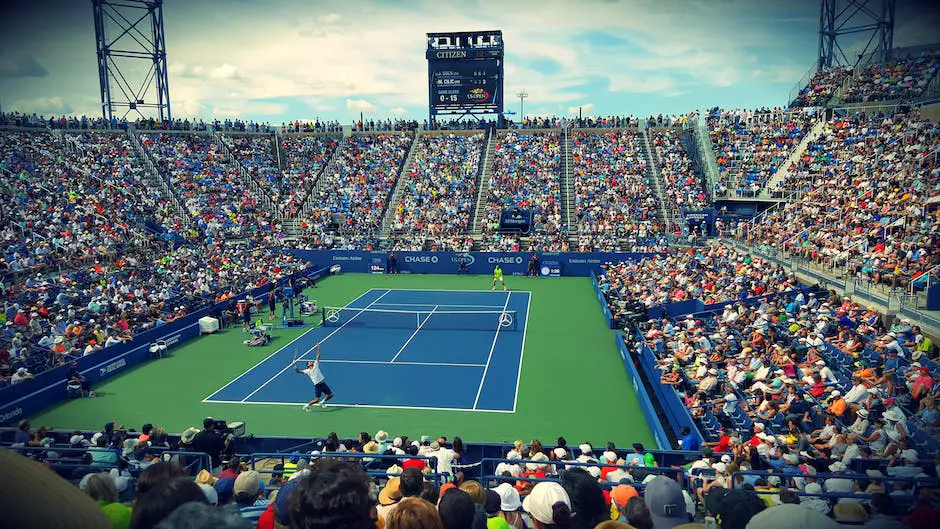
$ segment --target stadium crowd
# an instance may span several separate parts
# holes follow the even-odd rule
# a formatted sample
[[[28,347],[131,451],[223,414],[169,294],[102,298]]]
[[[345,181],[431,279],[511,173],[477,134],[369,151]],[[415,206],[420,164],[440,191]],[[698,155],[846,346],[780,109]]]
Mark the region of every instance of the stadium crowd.
[[[842,85],[846,78],[852,74],[852,69],[840,66],[839,67],[818,69],[813,76],[808,82],[806,86],[802,88],[795,99],[791,103],[790,107],[812,107],[823,106],[828,103],[835,93]]]
[[[517,237],[497,233],[502,208],[515,207],[532,210],[532,233],[539,236],[529,247],[548,251],[562,251],[567,248],[567,242],[561,228],[560,152],[560,139],[557,133],[532,133],[503,132],[497,140],[492,176],[488,183],[487,201],[481,222],[484,238],[482,246],[484,251],[503,251],[520,247]]]
[[[339,145],[341,138],[337,136],[325,135],[289,135],[282,136],[280,145],[285,157],[284,163],[285,169],[282,176],[284,198],[280,207],[282,213],[289,217],[293,217],[300,211],[314,187],[316,181],[321,175],[330,161]]]
[[[924,274],[940,263],[940,254],[936,253],[938,234],[937,223],[932,221],[928,200],[934,196],[940,169],[929,155],[940,147],[940,125],[920,119],[916,111],[906,115],[858,115],[830,120],[819,138],[810,144],[787,181],[781,183],[782,188],[802,191],[802,197],[762,216],[752,223],[738,223],[734,230],[735,235],[752,244],[778,249],[806,260],[842,270],[873,282],[895,286],[921,283]]]
[[[396,210],[392,230],[400,237],[394,247],[400,250],[411,248],[422,249],[426,239],[435,249],[451,251],[469,251],[473,241],[467,236],[477,195],[476,181],[480,168],[481,155],[483,148],[483,133],[469,135],[422,135],[416,149],[412,167],[404,175],[405,181],[401,183],[401,198]]]
[[[123,134],[70,134],[58,139],[50,133],[0,132],[0,194],[7,205],[0,213],[4,228],[1,233],[4,245],[1,272],[41,272],[53,266],[87,263],[97,259],[113,259],[124,253],[149,246],[152,241],[142,230],[143,223],[149,220],[177,234],[183,230],[182,221],[176,209],[146,177],[128,137]]]
[[[771,265],[760,258],[756,258],[719,243],[708,247],[683,250],[673,250],[664,255],[657,255],[635,262],[623,262],[604,266],[603,273],[598,276],[599,285],[615,314],[621,310],[621,304],[637,301],[647,308],[686,300],[699,300],[706,305],[789,291],[797,286],[794,276],[785,272],[782,267]]]
[[[842,101],[847,103],[870,102],[886,100],[905,100],[919,97],[934,79],[940,69],[940,54],[936,51],[926,51],[916,56],[890,61],[884,64],[876,64],[863,68],[849,80],[841,96]]]
[[[211,240],[221,238],[237,239],[258,237],[271,230],[271,214],[259,205],[259,198],[240,177],[233,161],[228,159],[212,136],[205,134],[148,134],[140,134],[140,141],[159,171],[166,176],[171,186],[182,198],[189,212],[195,218],[200,230]]]
[[[338,163],[327,170],[320,179],[314,194],[307,200],[313,200],[313,210],[301,220],[304,231],[302,241],[306,246],[317,248],[337,248],[341,247],[370,248],[377,246],[378,231],[391,192],[414,136],[403,133],[353,135],[344,139]]]
[[[715,108],[710,111],[706,119],[720,173],[721,189],[729,191],[735,197],[755,197],[762,191],[767,182],[815,123],[814,114],[800,110],[788,111],[780,108],[772,109],[765,108],[754,110],[724,110]]]
[[[665,187],[663,200],[678,208],[677,214],[683,210],[701,210],[708,206],[708,200],[701,179],[696,174],[692,160],[680,140],[680,133],[676,128],[656,129],[651,135],[652,148],[659,164],[659,171]]]
[[[641,239],[655,236],[661,229],[661,223],[657,216],[658,202],[649,180],[646,161],[643,156],[639,141],[640,133],[635,130],[626,129],[618,132],[598,133],[577,131],[574,135],[572,152],[575,200],[578,229],[579,251],[610,251],[624,247],[632,247]]]

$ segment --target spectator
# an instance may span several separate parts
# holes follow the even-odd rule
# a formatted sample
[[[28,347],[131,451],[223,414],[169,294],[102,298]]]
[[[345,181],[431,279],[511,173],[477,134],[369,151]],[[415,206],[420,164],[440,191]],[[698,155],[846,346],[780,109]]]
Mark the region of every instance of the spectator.
[[[375,510],[369,496],[369,484],[367,475],[357,464],[328,460],[319,460],[309,478],[303,479],[289,499],[290,525],[291,529],[329,529],[339,527],[347,529],[372,529],[377,519]]]
[[[141,495],[134,507],[130,525],[130,529],[153,529],[164,519],[168,516],[178,507],[189,502],[207,503],[204,494],[199,486],[187,477],[176,477],[160,483],[146,493]]]
[[[242,517],[253,524],[255,524],[262,513],[266,510],[269,503],[267,499],[263,497],[264,489],[260,475],[257,471],[249,470],[239,474],[234,483],[234,494],[233,498],[237,508]]]
[[[219,509],[211,505],[197,502],[189,502],[178,507],[158,524],[154,529],[252,529],[251,525],[237,514],[226,509]]]
[[[565,528],[571,526],[573,516],[571,502],[568,495],[560,484],[552,482],[538,482],[523,501],[523,509],[532,516],[535,529],[552,528]]]
[[[191,447],[193,451],[205,453],[210,456],[212,467],[217,470],[221,465],[222,452],[228,448],[229,440],[224,436],[215,430],[215,420],[210,417],[204,420],[202,430],[195,434],[193,438]],[[216,470],[212,472],[217,474]]]
[[[386,529],[443,529],[443,523],[439,514],[434,505],[420,498],[406,497],[398,504],[397,508],[387,514],[385,526]]]

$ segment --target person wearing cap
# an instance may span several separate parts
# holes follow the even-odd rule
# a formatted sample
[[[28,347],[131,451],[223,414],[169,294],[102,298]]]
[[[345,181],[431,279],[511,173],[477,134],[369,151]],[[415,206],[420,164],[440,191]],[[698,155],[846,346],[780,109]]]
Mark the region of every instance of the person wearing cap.
[[[444,445],[441,438],[430,442],[429,449],[427,456],[437,458],[437,471],[440,473],[445,473],[449,475],[453,475],[453,470],[452,466],[455,456],[454,451]]]
[[[676,481],[664,476],[655,476],[647,482],[644,492],[644,498],[652,520],[654,529],[671,529],[679,525],[689,522],[689,516],[686,507],[686,501],[680,486]]]
[[[825,478],[823,485],[826,492],[833,493],[851,493],[855,491],[856,487],[854,480],[848,478],[836,477]],[[843,474],[848,471],[848,467],[841,461],[837,461],[828,466],[829,473],[838,474]]]
[[[498,494],[500,498],[500,511],[499,516],[505,520],[512,529],[524,529],[525,525],[522,514],[522,505],[519,493],[510,483],[503,482],[492,490]]]
[[[535,529],[558,526],[565,527],[569,524],[573,515],[572,511],[571,502],[567,493],[560,483],[553,482],[538,482],[522,503],[523,510],[531,515]]]
[[[639,497],[639,493],[633,486],[622,484],[612,488],[610,492],[610,518],[627,524],[626,508],[631,498]]]
[[[847,410],[847,404],[840,391],[836,389],[831,392],[827,407],[827,412],[841,419]]]
[[[78,367],[78,361],[74,361],[70,363],[70,368],[66,376],[67,385],[77,385],[81,388],[82,394],[91,397],[95,397],[98,395],[91,390],[90,386],[86,379]]]
[[[266,510],[269,503],[268,499],[263,496],[264,489],[260,474],[252,469],[239,474],[234,482],[233,497],[236,507],[243,518],[255,524],[261,515]]]

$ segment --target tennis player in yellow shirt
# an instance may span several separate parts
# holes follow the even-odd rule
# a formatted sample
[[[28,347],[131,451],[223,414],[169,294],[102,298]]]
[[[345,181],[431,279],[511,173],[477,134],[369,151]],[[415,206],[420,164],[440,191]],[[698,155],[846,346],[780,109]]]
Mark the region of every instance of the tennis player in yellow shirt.
[[[497,264],[494,270],[493,283],[492,290],[496,290],[496,284],[497,282],[501,283],[504,291],[508,290],[507,289],[503,276],[503,272],[499,264]]]

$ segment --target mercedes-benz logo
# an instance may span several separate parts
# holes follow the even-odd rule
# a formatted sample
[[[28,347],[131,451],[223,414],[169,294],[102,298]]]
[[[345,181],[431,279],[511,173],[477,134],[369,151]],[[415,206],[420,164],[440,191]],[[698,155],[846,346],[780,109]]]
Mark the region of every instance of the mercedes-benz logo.
[[[499,327],[507,327],[511,326],[513,322],[513,318],[511,314],[506,312],[500,313],[499,322]]]
[[[327,316],[326,318],[328,322],[334,323],[339,321],[339,310],[337,309],[332,309],[327,312]]]

